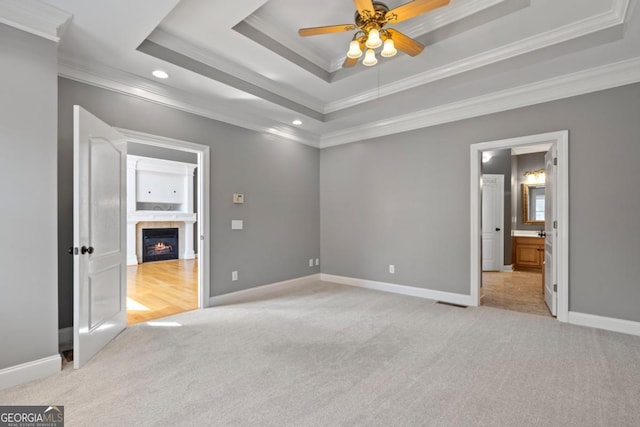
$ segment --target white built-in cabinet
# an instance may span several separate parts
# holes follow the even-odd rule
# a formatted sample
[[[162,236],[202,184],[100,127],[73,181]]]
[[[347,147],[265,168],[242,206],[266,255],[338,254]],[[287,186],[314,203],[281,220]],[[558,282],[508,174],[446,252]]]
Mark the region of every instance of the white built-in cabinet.
[[[195,259],[193,235],[193,228],[196,221],[196,214],[194,210],[194,171],[197,165],[193,164],[138,156],[127,155],[127,265],[135,265],[142,261],[142,250],[141,237],[143,228],[179,228],[179,259]]]

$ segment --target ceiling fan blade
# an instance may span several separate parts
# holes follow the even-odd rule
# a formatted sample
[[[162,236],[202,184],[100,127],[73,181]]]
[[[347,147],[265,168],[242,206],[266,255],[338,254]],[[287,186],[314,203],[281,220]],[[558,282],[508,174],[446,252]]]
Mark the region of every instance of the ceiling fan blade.
[[[353,24],[342,24],[338,25],[318,27],[315,27],[299,29],[298,32],[300,36],[309,36],[325,34],[333,33],[346,32],[356,30],[357,26]]]
[[[385,16],[389,20],[388,23],[397,23],[414,17],[432,10],[449,4],[450,0],[414,0],[388,11]]]
[[[358,62],[359,58],[352,58],[346,57],[345,61],[344,61],[342,66],[343,68],[347,68],[355,66]]]
[[[368,11],[369,15],[374,15],[375,11],[374,9],[372,0],[354,0],[354,3],[358,12],[361,16],[365,16],[367,14],[364,12]]]
[[[400,32],[396,30],[392,29],[387,29],[386,31],[394,42],[395,47],[405,53],[411,56],[415,56],[421,53],[425,47],[424,45]]]

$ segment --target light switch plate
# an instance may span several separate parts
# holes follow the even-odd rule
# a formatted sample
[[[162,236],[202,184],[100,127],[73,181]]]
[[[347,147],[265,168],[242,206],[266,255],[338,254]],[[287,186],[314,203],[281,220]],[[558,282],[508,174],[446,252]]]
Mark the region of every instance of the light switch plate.
[[[244,194],[233,193],[233,203],[238,204],[243,204],[244,202]]]
[[[232,230],[242,230],[243,228],[243,220],[232,220]]]

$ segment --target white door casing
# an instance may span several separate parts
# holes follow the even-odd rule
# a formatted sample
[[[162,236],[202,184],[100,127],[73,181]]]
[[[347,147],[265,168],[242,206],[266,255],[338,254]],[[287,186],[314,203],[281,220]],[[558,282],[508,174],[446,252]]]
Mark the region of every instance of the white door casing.
[[[553,144],[551,148],[545,153],[545,235],[544,267],[545,283],[544,294],[545,302],[554,316],[557,316],[557,294],[554,286],[557,282],[557,267],[556,252],[554,249],[554,243],[556,239],[556,231],[554,227],[554,222],[557,218],[554,189],[555,182],[557,181],[556,174],[556,169],[554,166],[554,160],[556,151],[556,144]]]
[[[116,130],[125,136],[128,142],[150,146],[182,151],[196,154],[198,167],[197,182],[198,195],[197,200],[197,210],[196,224],[198,236],[198,292],[199,308],[209,307],[211,301],[210,290],[210,244],[211,234],[209,225],[210,221],[210,205],[209,201],[210,187],[210,169],[211,159],[209,146],[176,139],[131,130],[123,128],[116,128]]]
[[[118,132],[76,104],[74,108],[74,247],[76,252],[74,256],[74,368],[80,368],[126,327],[126,139]]]
[[[544,144],[555,143],[557,150],[556,154],[557,162],[554,187],[554,203],[556,212],[557,224],[555,231],[554,250],[557,263],[556,269],[557,299],[557,319],[562,322],[569,322],[569,178],[569,134],[566,130],[477,143],[470,144],[470,284],[469,305],[480,306],[480,290],[482,269],[481,262],[481,204],[482,152],[493,150]]]
[[[481,218],[482,224],[482,271],[501,271],[503,264],[503,239],[504,233],[503,229],[504,215],[504,175],[498,174],[482,174],[482,214]]]

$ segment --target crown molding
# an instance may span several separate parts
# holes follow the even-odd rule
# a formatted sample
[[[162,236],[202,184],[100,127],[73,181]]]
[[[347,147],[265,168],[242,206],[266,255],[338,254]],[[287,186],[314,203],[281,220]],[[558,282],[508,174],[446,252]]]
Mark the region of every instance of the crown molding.
[[[606,12],[539,34],[469,57],[435,68],[420,74],[369,90],[335,102],[326,104],[323,112],[327,114],[335,112],[386,96],[479,68],[488,65],[573,39],[623,24],[627,13],[630,0],[613,0],[612,7]]]
[[[99,70],[76,61],[72,62],[64,58],[59,58],[58,76],[65,78],[145,100],[161,105],[262,133],[269,134],[314,147],[319,149],[319,137],[296,129],[291,130],[288,125],[274,123],[273,120],[265,119],[264,116],[252,115],[245,110],[239,111],[235,115],[226,104],[222,110],[219,103],[213,103],[189,93],[176,89],[145,82],[142,78],[131,74],[102,65]]]
[[[640,56],[626,60],[533,83],[464,100],[396,117],[385,121],[367,124],[336,132],[324,134],[321,138],[320,149],[383,136],[480,116],[584,94],[634,83],[640,82]]]
[[[2,23],[15,28],[58,43],[62,37],[65,30],[71,20],[73,15],[45,3],[34,0],[4,0],[0,2],[0,23]]]
[[[402,32],[410,37],[415,38],[444,26],[460,20],[489,8],[505,2],[507,0],[470,0],[466,2],[450,4],[448,7],[442,7],[427,13],[418,18],[412,18],[408,24],[402,24],[403,28]]]
[[[289,100],[304,106],[318,112],[322,111],[324,105],[311,97],[305,96],[300,93],[289,88],[277,86],[274,82],[258,73],[252,72],[219,55],[212,55],[209,51],[198,47],[168,32],[158,28],[147,39],[149,41],[217,69],[221,71],[232,75],[246,82],[279,95]]]

